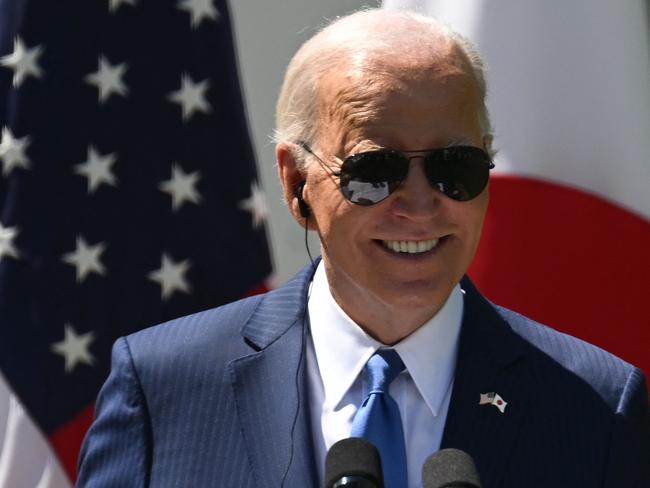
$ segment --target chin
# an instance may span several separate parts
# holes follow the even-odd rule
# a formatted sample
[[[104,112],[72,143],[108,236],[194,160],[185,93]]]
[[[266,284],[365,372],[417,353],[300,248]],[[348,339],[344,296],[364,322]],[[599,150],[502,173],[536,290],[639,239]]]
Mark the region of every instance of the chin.
[[[455,283],[442,282],[441,280],[414,280],[395,283],[387,295],[390,295],[390,302],[394,305],[403,308],[415,309],[420,308],[432,308],[439,309],[447,298],[451,291]]]

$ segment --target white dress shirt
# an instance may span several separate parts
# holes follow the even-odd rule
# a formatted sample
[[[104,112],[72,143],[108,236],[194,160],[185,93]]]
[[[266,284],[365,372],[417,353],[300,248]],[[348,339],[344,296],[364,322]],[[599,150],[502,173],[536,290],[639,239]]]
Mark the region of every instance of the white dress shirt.
[[[362,398],[365,375],[361,374],[368,359],[381,347],[386,347],[368,335],[342,310],[331,295],[324,267],[321,261],[315,274],[308,303],[311,335],[307,345],[307,368],[309,384],[311,424],[319,477],[323,482],[326,453],[333,443],[350,436],[352,422]],[[463,309],[463,295],[458,284],[439,312],[411,335],[392,347],[398,352],[407,368],[391,383],[390,393],[399,406],[405,437],[409,488],[422,488],[422,465],[428,456],[439,449],[448,410],[453,381]]]

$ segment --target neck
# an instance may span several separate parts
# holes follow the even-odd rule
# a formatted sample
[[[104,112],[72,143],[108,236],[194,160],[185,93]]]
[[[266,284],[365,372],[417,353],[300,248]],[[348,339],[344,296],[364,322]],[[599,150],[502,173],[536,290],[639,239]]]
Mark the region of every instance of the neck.
[[[371,308],[369,304],[365,306],[357,301],[349,302],[342,296],[338,296],[334,290],[330,289],[335,300],[345,313],[369,335],[383,344],[391,346],[399,342],[417,330],[436,314],[438,310],[429,310],[397,309],[391,306],[378,306],[376,302]]]

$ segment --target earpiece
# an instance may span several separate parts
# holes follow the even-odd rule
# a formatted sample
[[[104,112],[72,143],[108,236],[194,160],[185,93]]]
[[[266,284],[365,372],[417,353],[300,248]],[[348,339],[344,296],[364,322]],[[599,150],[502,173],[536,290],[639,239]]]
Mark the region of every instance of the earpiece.
[[[307,219],[311,214],[311,210],[309,205],[303,198],[303,190],[306,182],[304,179],[296,188],[295,195],[298,200],[300,214],[303,218]]]
[[[303,196],[303,192],[306,181],[304,180],[298,184],[295,189],[295,195],[298,201],[300,215],[305,219],[304,230],[305,248],[306,246],[307,253],[311,261],[314,267],[314,261],[309,248],[308,236],[309,224],[308,220],[311,214],[311,209],[308,203],[304,200]]]

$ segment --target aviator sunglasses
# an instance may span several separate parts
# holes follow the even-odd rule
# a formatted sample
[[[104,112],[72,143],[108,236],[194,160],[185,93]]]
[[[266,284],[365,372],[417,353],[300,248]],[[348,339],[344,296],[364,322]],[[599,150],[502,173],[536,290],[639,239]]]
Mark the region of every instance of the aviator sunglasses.
[[[340,189],[345,198],[355,204],[368,206],[378,203],[385,199],[397,189],[407,176],[411,159],[423,158],[423,165],[426,176],[431,186],[455,201],[468,201],[478,196],[485,188],[488,182],[489,172],[494,166],[488,153],[482,149],[474,146],[451,146],[437,149],[402,151],[391,149],[379,149],[352,154],[344,159],[337,172],[317,156],[305,142],[298,142],[302,148],[317,159],[321,166],[334,177],[338,177],[340,181]],[[410,153],[426,153],[409,157]]]

